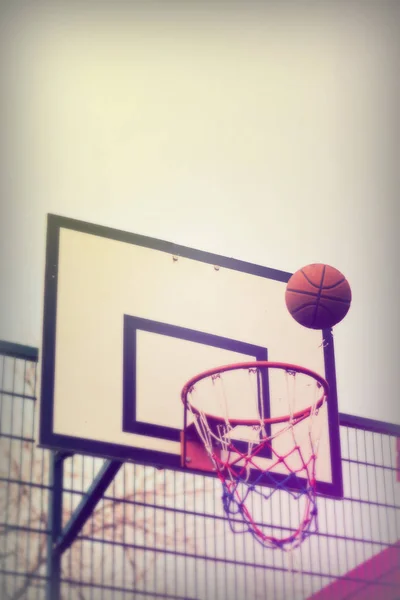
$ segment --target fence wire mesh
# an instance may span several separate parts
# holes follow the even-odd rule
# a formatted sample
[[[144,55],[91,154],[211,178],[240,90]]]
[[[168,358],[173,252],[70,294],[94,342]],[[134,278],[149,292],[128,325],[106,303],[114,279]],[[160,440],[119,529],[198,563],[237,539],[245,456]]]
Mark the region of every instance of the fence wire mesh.
[[[233,534],[222,510],[220,483],[214,478],[132,464],[122,466],[72,545],[62,554],[60,596],[64,600],[125,600],[129,598],[189,600],[285,598],[300,599],[400,598],[399,540],[400,536],[400,483],[398,479],[397,437],[392,427],[380,425],[379,432],[357,427],[356,419],[349,425],[343,417],[341,427],[344,487],[344,500],[318,499],[319,532],[304,543],[300,550],[287,553],[263,548],[249,534]],[[0,345],[0,597],[5,600],[46,598],[48,541],[51,535],[48,511],[50,484],[51,451],[37,448],[35,441],[36,420],[38,416],[36,395],[37,355],[36,350],[4,344]],[[74,454],[65,459],[62,495],[62,525],[66,526],[104,463],[103,459]],[[298,518],[296,502],[281,490],[270,502],[254,504],[251,509],[256,518],[278,532],[294,530]]]

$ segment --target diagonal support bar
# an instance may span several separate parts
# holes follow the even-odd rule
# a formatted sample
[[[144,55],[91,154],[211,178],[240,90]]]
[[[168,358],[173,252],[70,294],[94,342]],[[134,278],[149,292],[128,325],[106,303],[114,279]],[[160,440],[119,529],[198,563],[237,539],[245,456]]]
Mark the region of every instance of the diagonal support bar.
[[[106,460],[100,471],[72,515],[69,521],[58,538],[54,546],[53,551],[57,556],[61,554],[70,547],[85,524],[91,515],[94,509],[103,496],[105,492],[123,464],[122,462]]]

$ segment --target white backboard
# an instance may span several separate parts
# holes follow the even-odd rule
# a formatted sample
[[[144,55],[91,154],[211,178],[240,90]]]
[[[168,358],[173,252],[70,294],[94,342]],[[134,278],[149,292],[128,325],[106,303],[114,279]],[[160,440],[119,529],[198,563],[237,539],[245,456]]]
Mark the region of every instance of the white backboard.
[[[291,274],[149,238],[51,215],[48,222],[41,390],[40,444],[44,446],[157,465],[169,468],[181,468],[180,433],[183,427],[183,406],[179,395],[185,382],[197,373],[223,364],[256,360],[278,361],[302,365],[327,378],[330,386],[328,407],[319,415],[322,434],[317,472],[320,493],[341,496],[340,449],[332,332],[308,330],[295,322],[286,309],[284,298],[285,286]],[[278,394],[269,393],[268,416],[278,416],[282,409]],[[248,419],[252,400],[244,398],[241,417]]]

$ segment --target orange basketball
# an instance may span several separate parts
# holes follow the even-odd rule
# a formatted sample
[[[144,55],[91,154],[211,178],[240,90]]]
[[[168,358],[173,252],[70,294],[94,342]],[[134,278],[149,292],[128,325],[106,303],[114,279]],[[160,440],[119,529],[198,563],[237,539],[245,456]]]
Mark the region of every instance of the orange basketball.
[[[350,307],[352,295],[350,285],[342,273],[332,266],[317,263],[306,266],[294,273],[289,280],[286,289],[285,297],[287,308],[295,320],[303,326],[313,329],[320,329],[331,328],[342,320],[346,315]]]

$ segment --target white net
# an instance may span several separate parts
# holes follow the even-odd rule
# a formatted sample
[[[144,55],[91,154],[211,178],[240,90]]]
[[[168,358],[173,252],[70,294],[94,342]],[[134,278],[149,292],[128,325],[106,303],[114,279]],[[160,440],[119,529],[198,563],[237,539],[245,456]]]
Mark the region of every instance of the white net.
[[[327,384],[320,376],[299,368],[267,363],[251,363],[212,371],[200,377],[186,388],[183,395],[189,415],[223,486],[223,505],[233,531],[249,531],[266,547],[289,549],[297,546],[317,528],[317,511],[315,498],[317,454],[326,410]],[[255,496],[268,501],[277,490],[284,490],[298,499],[301,506],[298,527],[278,538],[252,519],[252,503]]]

